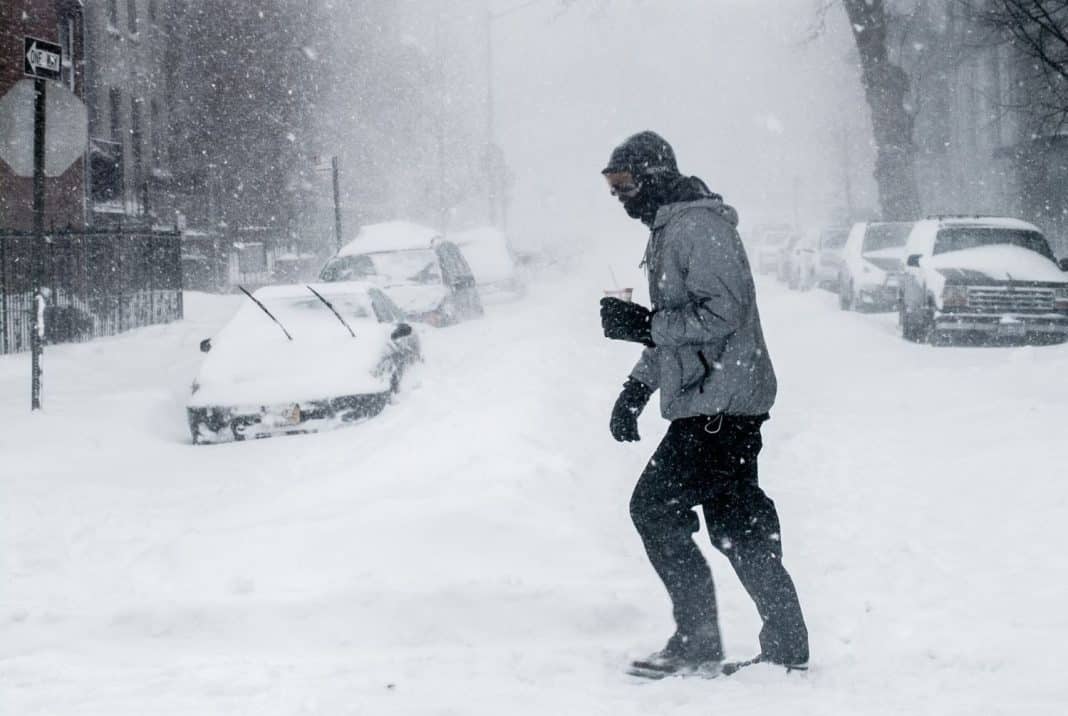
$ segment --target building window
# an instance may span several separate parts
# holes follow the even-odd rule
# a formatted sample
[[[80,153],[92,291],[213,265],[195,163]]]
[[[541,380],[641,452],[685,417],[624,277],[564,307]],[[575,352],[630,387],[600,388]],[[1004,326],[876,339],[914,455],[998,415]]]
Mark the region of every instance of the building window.
[[[137,21],[137,0],[127,0],[127,11],[128,29],[131,34],[136,34],[138,30]]]
[[[121,144],[123,141],[122,131],[123,127],[122,116],[122,102],[121,89],[113,87],[109,89],[109,107],[111,131],[111,140]]]
[[[111,27],[118,27],[119,20],[118,15],[118,0],[108,0],[108,22]]]

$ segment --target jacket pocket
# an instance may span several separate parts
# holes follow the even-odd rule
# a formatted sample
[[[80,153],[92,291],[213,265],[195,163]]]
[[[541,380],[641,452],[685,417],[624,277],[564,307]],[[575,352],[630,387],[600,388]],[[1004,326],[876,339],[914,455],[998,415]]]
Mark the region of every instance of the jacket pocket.
[[[684,346],[677,351],[676,356],[679,368],[680,382],[680,390],[687,391],[697,388],[700,392],[704,392],[704,385],[711,374],[713,369],[711,362],[707,357],[707,351],[703,349],[697,349],[693,346]]]

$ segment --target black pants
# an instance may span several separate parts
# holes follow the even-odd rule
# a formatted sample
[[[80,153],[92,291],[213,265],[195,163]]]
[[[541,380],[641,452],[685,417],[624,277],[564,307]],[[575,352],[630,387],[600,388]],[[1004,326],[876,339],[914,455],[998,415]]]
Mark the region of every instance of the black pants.
[[[760,426],[766,416],[690,417],[673,421],[637,483],[630,504],[631,515],[653,565],[670,595],[679,636],[701,635],[707,654],[710,640],[721,650],[715,593],[711,570],[691,537],[700,527],[693,507],[702,506],[713,545],[728,558],[743,586],[752,598],[763,621],[760,640],[762,655],[786,663],[800,663],[808,660],[808,636],[794,584],[782,563],[782,544],[778,517],[773,503],[758,485],[757,457],[762,446]]]

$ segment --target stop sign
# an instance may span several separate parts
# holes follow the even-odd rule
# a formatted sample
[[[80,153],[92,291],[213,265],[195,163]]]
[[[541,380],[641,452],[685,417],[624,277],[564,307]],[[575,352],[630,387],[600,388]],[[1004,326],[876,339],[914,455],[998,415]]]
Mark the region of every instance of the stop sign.
[[[60,176],[85,152],[87,141],[87,113],[84,103],[64,85],[48,81],[46,93],[45,175],[52,177]],[[0,100],[0,159],[7,163],[17,176],[29,177],[33,175],[34,105],[34,80],[24,79],[16,83]]]

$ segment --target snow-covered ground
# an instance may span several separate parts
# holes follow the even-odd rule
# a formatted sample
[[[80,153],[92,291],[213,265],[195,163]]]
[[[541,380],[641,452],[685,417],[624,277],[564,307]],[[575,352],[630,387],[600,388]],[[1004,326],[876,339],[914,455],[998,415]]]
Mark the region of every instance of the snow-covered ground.
[[[29,415],[26,356],[0,357],[0,713],[13,715],[328,714],[1062,714],[1068,701],[1059,648],[1068,638],[1068,519],[1064,440],[1068,410],[1068,348],[953,348],[910,345],[897,337],[893,316],[842,314],[824,291],[798,295],[762,281],[758,292],[782,391],[767,430],[760,475],[782,513],[787,563],[796,580],[812,633],[813,669],[801,677],[758,666],[727,679],[636,683],[622,672],[627,659],[660,647],[672,628],[666,599],[626,515],[629,491],[665,426],[652,409],[642,418],[643,442],[619,446],[607,434],[608,412],[637,350],[599,337],[596,284],[559,275],[534,286],[524,301],[491,307],[484,320],[423,334],[426,363],[379,419],[332,433],[208,447],[190,446],[181,403],[201,358],[196,345],[220,326],[244,298],[188,296],[186,322],[88,344],[48,348],[45,365],[45,412]],[[722,558],[713,553],[728,651],[735,658],[755,654],[758,617]]]

